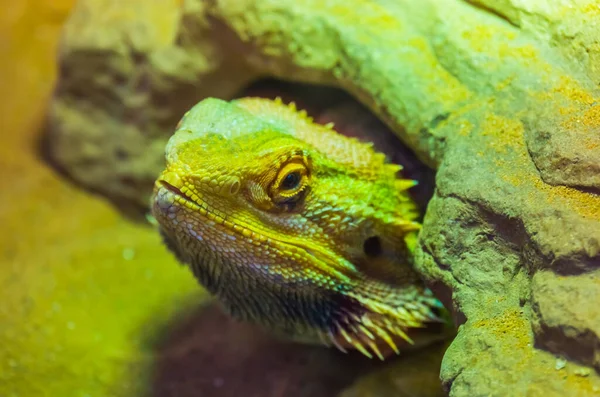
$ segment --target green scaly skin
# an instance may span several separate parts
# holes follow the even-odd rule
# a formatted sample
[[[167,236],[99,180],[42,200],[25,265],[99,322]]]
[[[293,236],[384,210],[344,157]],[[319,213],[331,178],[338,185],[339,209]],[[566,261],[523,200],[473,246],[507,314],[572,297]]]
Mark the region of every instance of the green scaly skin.
[[[373,353],[383,359],[381,348],[385,343],[398,353],[397,341],[410,341],[408,331],[438,320],[435,314],[439,304],[412,269],[412,251],[420,225],[415,220],[418,215],[415,204],[406,192],[415,182],[399,178],[400,166],[387,163],[383,154],[374,151],[371,145],[338,134],[332,127],[315,124],[306,114],[276,100],[249,98],[228,102],[210,98],[202,101],[185,114],[166,148],[167,168],[156,181],[152,203],[153,212],[165,241],[181,262],[190,266],[200,283],[213,293],[233,317],[257,323],[296,340],[337,345],[340,349],[355,348],[371,358]]]

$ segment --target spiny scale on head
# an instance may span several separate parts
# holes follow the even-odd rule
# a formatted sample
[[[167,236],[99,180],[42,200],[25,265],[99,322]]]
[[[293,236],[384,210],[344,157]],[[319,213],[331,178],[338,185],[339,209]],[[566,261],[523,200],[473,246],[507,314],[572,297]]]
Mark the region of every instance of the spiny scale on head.
[[[395,311],[385,304],[375,305],[371,303],[372,312],[368,312],[359,317],[353,313],[348,313],[334,324],[325,334],[333,345],[343,352],[348,352],[343,346],[344,342],[353,347],[367,357],[373,358],[373,353],[383,361],[384,357],[376,343],[378,339],[389,345],[395,354],[401,353],[394,341],[394,335],[411,344],[415,344],[405,331],[405,328],[423,328],[425,320],[433,322],[442,322],[443,320],[433,314],[429,309],[433,306],[439,306],[439,302],[432,296],[429,296],[413,304],[413,310],[407,311],[398,306]],[[325,338],[324,334],[320,333],[321,340]],[[388,310],[380,310],[384,307]],[[361,300],[362,297],[355,296]]]
[[[310,123],[313,123],[314,119],[308,115],[306,110],[298,110],[296,105],[295,102],[291,101],[291,102],[287,104],[287,107],[294,112],[303,119]],[[276,97],[274,100],[275,103],[279,105],[285,105],[281,97]],[[330,123],[323,125],[325,127],[329,129],[333,129],[335,123],[331,122]]]

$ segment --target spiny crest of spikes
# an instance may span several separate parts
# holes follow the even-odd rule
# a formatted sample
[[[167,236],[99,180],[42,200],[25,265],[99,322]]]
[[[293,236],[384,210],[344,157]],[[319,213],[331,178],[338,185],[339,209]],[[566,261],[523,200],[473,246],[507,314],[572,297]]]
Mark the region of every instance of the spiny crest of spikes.
[[[432,307],[442,307],[441,303],[429,292],[419,300],[404,303],[393,310],[389,305],[373,301],[369,301],[370,308],[373,312],[366,313],[361,316],[348,312],[325,332],[318,334],[325,345],[331,344],[344,353],[348,352],[343,345],[351,346],[369,358],[373,358],[373,354],[383,361],[385,358],[378,346],[378,341],[382,341],[389,345],[396,355],[401,353],[394,341],[394,337],[398,337],[413,345],[414,341],[404,331],[409,328],[424,328],[427,322],[443,322],[443,320],[431,311]]]
[[[417,185],[418,185],[418,181],[410,179],[397,179],[395,183],[395,187],[396,187],[398,191],[405,191]],[[401,166],[398,170],[399,171],[403,170]]]
[[[295,102],[291,101],[287,106],[289,109],[295,112],[303,119],[310,123],[313,123],[314,119],[307,114],[306,110],[298,110],[296,105]],[[275,103],[279,105],[285,105],[281,97],[276,97],[274,100]],[[335,123],[331,122],[323,125],[322,126],[328,129],[332,129],[334,128],[334,124]]]
[[[400,219],[393,218],[392,220],[388,221],[389,224],[396,228],[400,228],[401,229],[406,233],[417,231],[421,230],[422,226],[420,223],[412,221],[407,221]]]
[[[385,359],[378,346],[377,341],[381,340],[388,344],[396,354],[400,353],[399,349],[394,341],[394,336],[399,337],[412,344],[412,339],[406,334],[402,328],[385,319],[371,319],[372,316],[367,314],[360,317],[353,315],[349,315],[331,326],[330,330],[326,333],[329,342],[342,352],[346,353],[347,351],[342,344],[346,344],[353,347],[364,355],[369,358],[373,358],[373,353],[382,361]]]

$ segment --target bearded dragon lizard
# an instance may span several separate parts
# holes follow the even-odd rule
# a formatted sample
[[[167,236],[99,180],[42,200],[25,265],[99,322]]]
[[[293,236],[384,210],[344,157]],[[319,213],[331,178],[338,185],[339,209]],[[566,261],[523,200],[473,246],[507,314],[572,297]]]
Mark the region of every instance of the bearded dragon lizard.
[[[228,102],[208,97],[185,114],[166,146],[166,168],[156,181],[152,201],[152,211],[164,240],[180,261],[188,265],[201,284],[218,299],[233,317],[257,323],[293,339],[306,342],[332,344],[342,350],[355,348],[370,358],[374,354],[383,360],[382,346],[386,345],[398,354],[398,341],[411,341],[409,331],[439,320],[436,314],[440,304],[423,284],[412,267],[412,252],[420,225],[416,220],[419,212],[406,191],[416,183],[399,177],[400,166],[392,164],[369,144],[339,134],[329,125],[317,125],[302,111],[276,100],[245,98]]]

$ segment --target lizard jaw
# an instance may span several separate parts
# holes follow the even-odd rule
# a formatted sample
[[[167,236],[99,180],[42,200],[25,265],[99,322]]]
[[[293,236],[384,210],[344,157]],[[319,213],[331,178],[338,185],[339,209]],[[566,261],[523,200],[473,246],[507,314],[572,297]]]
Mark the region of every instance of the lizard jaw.
[[[166,171],[157,180],[155,184],[155,193],[157,193],[162,187],[179,198],[199,206],[199,203],[192,196],[194,195],[187,193],[184,182],[178,174],[178,173],[170,171]]]
[[[317,270],[339,281],[349,282],[352,274],[356,274],[356,270],[353,265],[325,249],[307,244],[290,238],[285,238],[275,233],[269,233],[265,231],[258,231],[238,219],[227,219],[212,211],[211,204],[203,199],[203,195],[187,182],[176,171],[164,171],[155,183],[153,199],[154,205],[164,213],[172,212],[172,207],[180,207],[184,211],[192,211],[205,221],[216,223],[225,229],[228,234],[238,235],[238,238],[251,238],[261,244],[271,243],[288,248],[283,251],[291,251],[296,254],[313,258],[312,262],[317,265]],[[161,217],[156,218],[160,221]]]
[[[158,183],[160,187],[158,188],[163,188],[167,190],[171,193],[183,200],[190,202],[197,205],[197,203],[190,197],[182,192],[179,188],[174,185],[171,184],[164,180],[160,180],[156,183]]]

